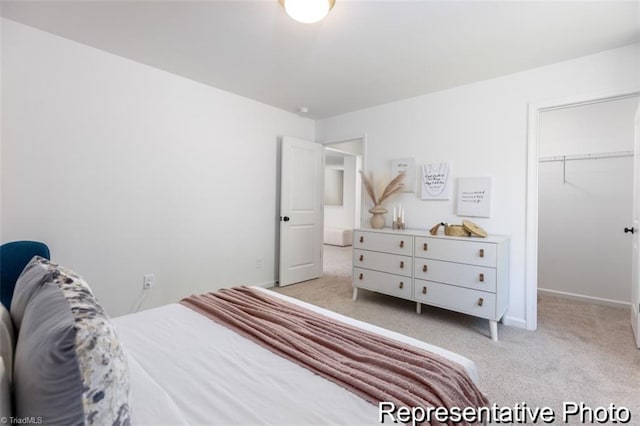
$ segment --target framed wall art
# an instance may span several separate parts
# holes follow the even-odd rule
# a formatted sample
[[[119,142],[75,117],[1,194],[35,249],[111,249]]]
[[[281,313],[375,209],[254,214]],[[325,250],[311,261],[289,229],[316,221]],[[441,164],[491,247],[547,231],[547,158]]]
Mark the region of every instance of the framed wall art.
[[[451,193],[451,187],[450,168],[448,162],[444,162],[440,163],[424,164],[421,169],[421,200],[446,200],[450,199]]]
[[[457,216],[486,217],[490,217],[491,213],[492,181],[492,177],[471,177],[469,178],[458,178],[457,211]]]
[[[391,179],[395,178],[400,172],[405,171],[404,185],[401,192],[415,192],[416,173],[415,160],[414,158],[401,158],[391,160]]]

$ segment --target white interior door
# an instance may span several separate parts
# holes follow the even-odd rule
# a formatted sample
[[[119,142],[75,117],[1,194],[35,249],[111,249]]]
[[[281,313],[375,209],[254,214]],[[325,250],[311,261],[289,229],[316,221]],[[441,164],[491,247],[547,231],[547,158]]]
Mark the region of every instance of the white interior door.
[[[633,221],[631,230],[632,234],[632,306],[631,320],[637,347],[640,348],[640,249],[639,245],[640,233],[640,105],[635,115],[634,146],[634,186]],[[625,228],[625,232],[630,231]]]
[[[322,274],[323,205],[324,171],[324,147],[317,143],[289,137],[283,137],[281,155],[281,184],[279,285],[283,286],[316,278]]]

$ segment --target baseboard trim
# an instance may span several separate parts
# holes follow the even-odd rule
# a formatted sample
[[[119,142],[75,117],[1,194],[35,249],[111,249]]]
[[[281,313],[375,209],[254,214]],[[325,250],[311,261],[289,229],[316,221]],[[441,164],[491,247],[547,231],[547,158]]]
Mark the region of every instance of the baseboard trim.
[[[576,294],[575,293],[565,292],[541,288],[538,288],[538,292],[574,300],[590,303],[616,307],[628,308],[632,303],[608,299]]]
[[[520,318],[512,317],[508,316],[504,316],[502,320],[503,325],[511,326],[519,328],[526,329],[526,321]]]
[[[269,281],[267,282],[259,283],[257,284],[253,284],[252,286],[264,288],[271,288],[276,286],[276,281]]]

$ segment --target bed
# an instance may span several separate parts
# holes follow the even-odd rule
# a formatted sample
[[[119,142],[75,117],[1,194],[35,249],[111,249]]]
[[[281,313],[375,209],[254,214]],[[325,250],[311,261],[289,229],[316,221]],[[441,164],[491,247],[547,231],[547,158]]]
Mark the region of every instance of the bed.
[[[15,349],[13,384],[17,416],[41,416],[45,424],[55,418],[65,424],[134,424],[140,425],[271,424],[379,424],[378,407],[343,387],[275,353],[182,303],[176,303],[109,320],[100,318],[100,309],[88,308],[91,292],[85,282],[74,273],[40,258],[30,262],[20,279],[32,285],[17,285],[10,313],[18,333]],[[52,398],[43,384],[48,378],[38,377],[35,381],[31,369],[53,371],[50,356],[32,356],[38,343],[30,342],[29,329],[34,322],[32,316],[47,310],[54,293],[42,295],[41,285],[46,282],[57,293],[61,287],[74,312],[81,312],[83,317],[74,319],[71,329],[86,319],[92,324],[83,344],[78,344],[82,333],[78,330],[75,337],[76,347],[103,346],[92,357],[100,362],[89,366],[93,378],[81,373],[84,391],[79,396],[76,380],[66,379],[66,388],[55,390],[63,394],[55,405],[42,408]],[[265,289],[251,288],[251,292],[305,309],[328,318],[341,328],[350,326],[437,354],[454,363],[476,384],[478,377],[475,365],[467,358],[443,349],[303,302]],[[93,335],[97,324],[108,329],[103,343],[97,342]],[[73,359],[71,364],[82,371],[88,366]],[[71,358],[87,358],[76,348]],[[43,342],[42,331],[37,331],[34,341]],[[98,364],[108,364],[101,374]],[[37,392],[45,392],[39,402]],[[67,388],[74,388],[70,397]],[[59,401],[70,401],[67,406]]]

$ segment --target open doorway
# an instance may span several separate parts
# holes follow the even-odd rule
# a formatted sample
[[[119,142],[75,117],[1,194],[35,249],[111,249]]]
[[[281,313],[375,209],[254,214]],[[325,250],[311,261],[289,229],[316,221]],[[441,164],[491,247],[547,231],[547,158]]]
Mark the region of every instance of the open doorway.
[[[631,239],[622,230],[632,222],[633,182],[633,120],[639,97],[631,97],[546,111],[540,114],[538,214],[539,227],[538,238],[538,293],[572,298],[592,303],[608,304],[625,307],[631,303]]]
[[[358,171],[362,169],[363,159],[363,138],[339,141],[325,144],[324,231],[324,237],[323,274],[332,275],[351,275],[352,240],[353,230],[360,227],[361,215],[361,181]]]
[[[637,99],[640,94],[635,91],[592,97],[578,98],[559,101],[550,101],[529,105],[528,163],[527,180],[527,215],[526,238],[526,282],[525,286],[526,298],[526,328],[532,330],[537,329],[538,315],[538,286],[544,289],[547,284],[539,281],[539,243],[538,239],[540,228],[539,218],[540,176],[541,172],[539,160],[543,159],[552,162],[562,161],[558,164],[563,167],[560,172],[561,183],[567,179],[567,161],[601,161],[599,159],[625,157],[627,150],[609,146],[606,151],[590,150],[575,154],[568,154],[545,152],[541,145],[543,134],[541,123],[544,113],[552,111],[583,107],[632,98]],[[607,297],[596,296],[592,300],[605,302],[614,300]],[[582,228],[581,233],[592,233],[592,227]],[[584,140],[574,142],[577,147],[584,143]],[[600,245],[600,252],[606,251],[607,247]],[[555,232],[561,231],[562,227],[556,227]],[[623,232],[624,226],[628,226],[623,224],[619,231]],[[592,188],[587,184],[587,193]],[[566,233],[564,238],[571,238]],[[585,264],[590,261],[583,259]],[[564,293],[573,293],[565,290]]]

